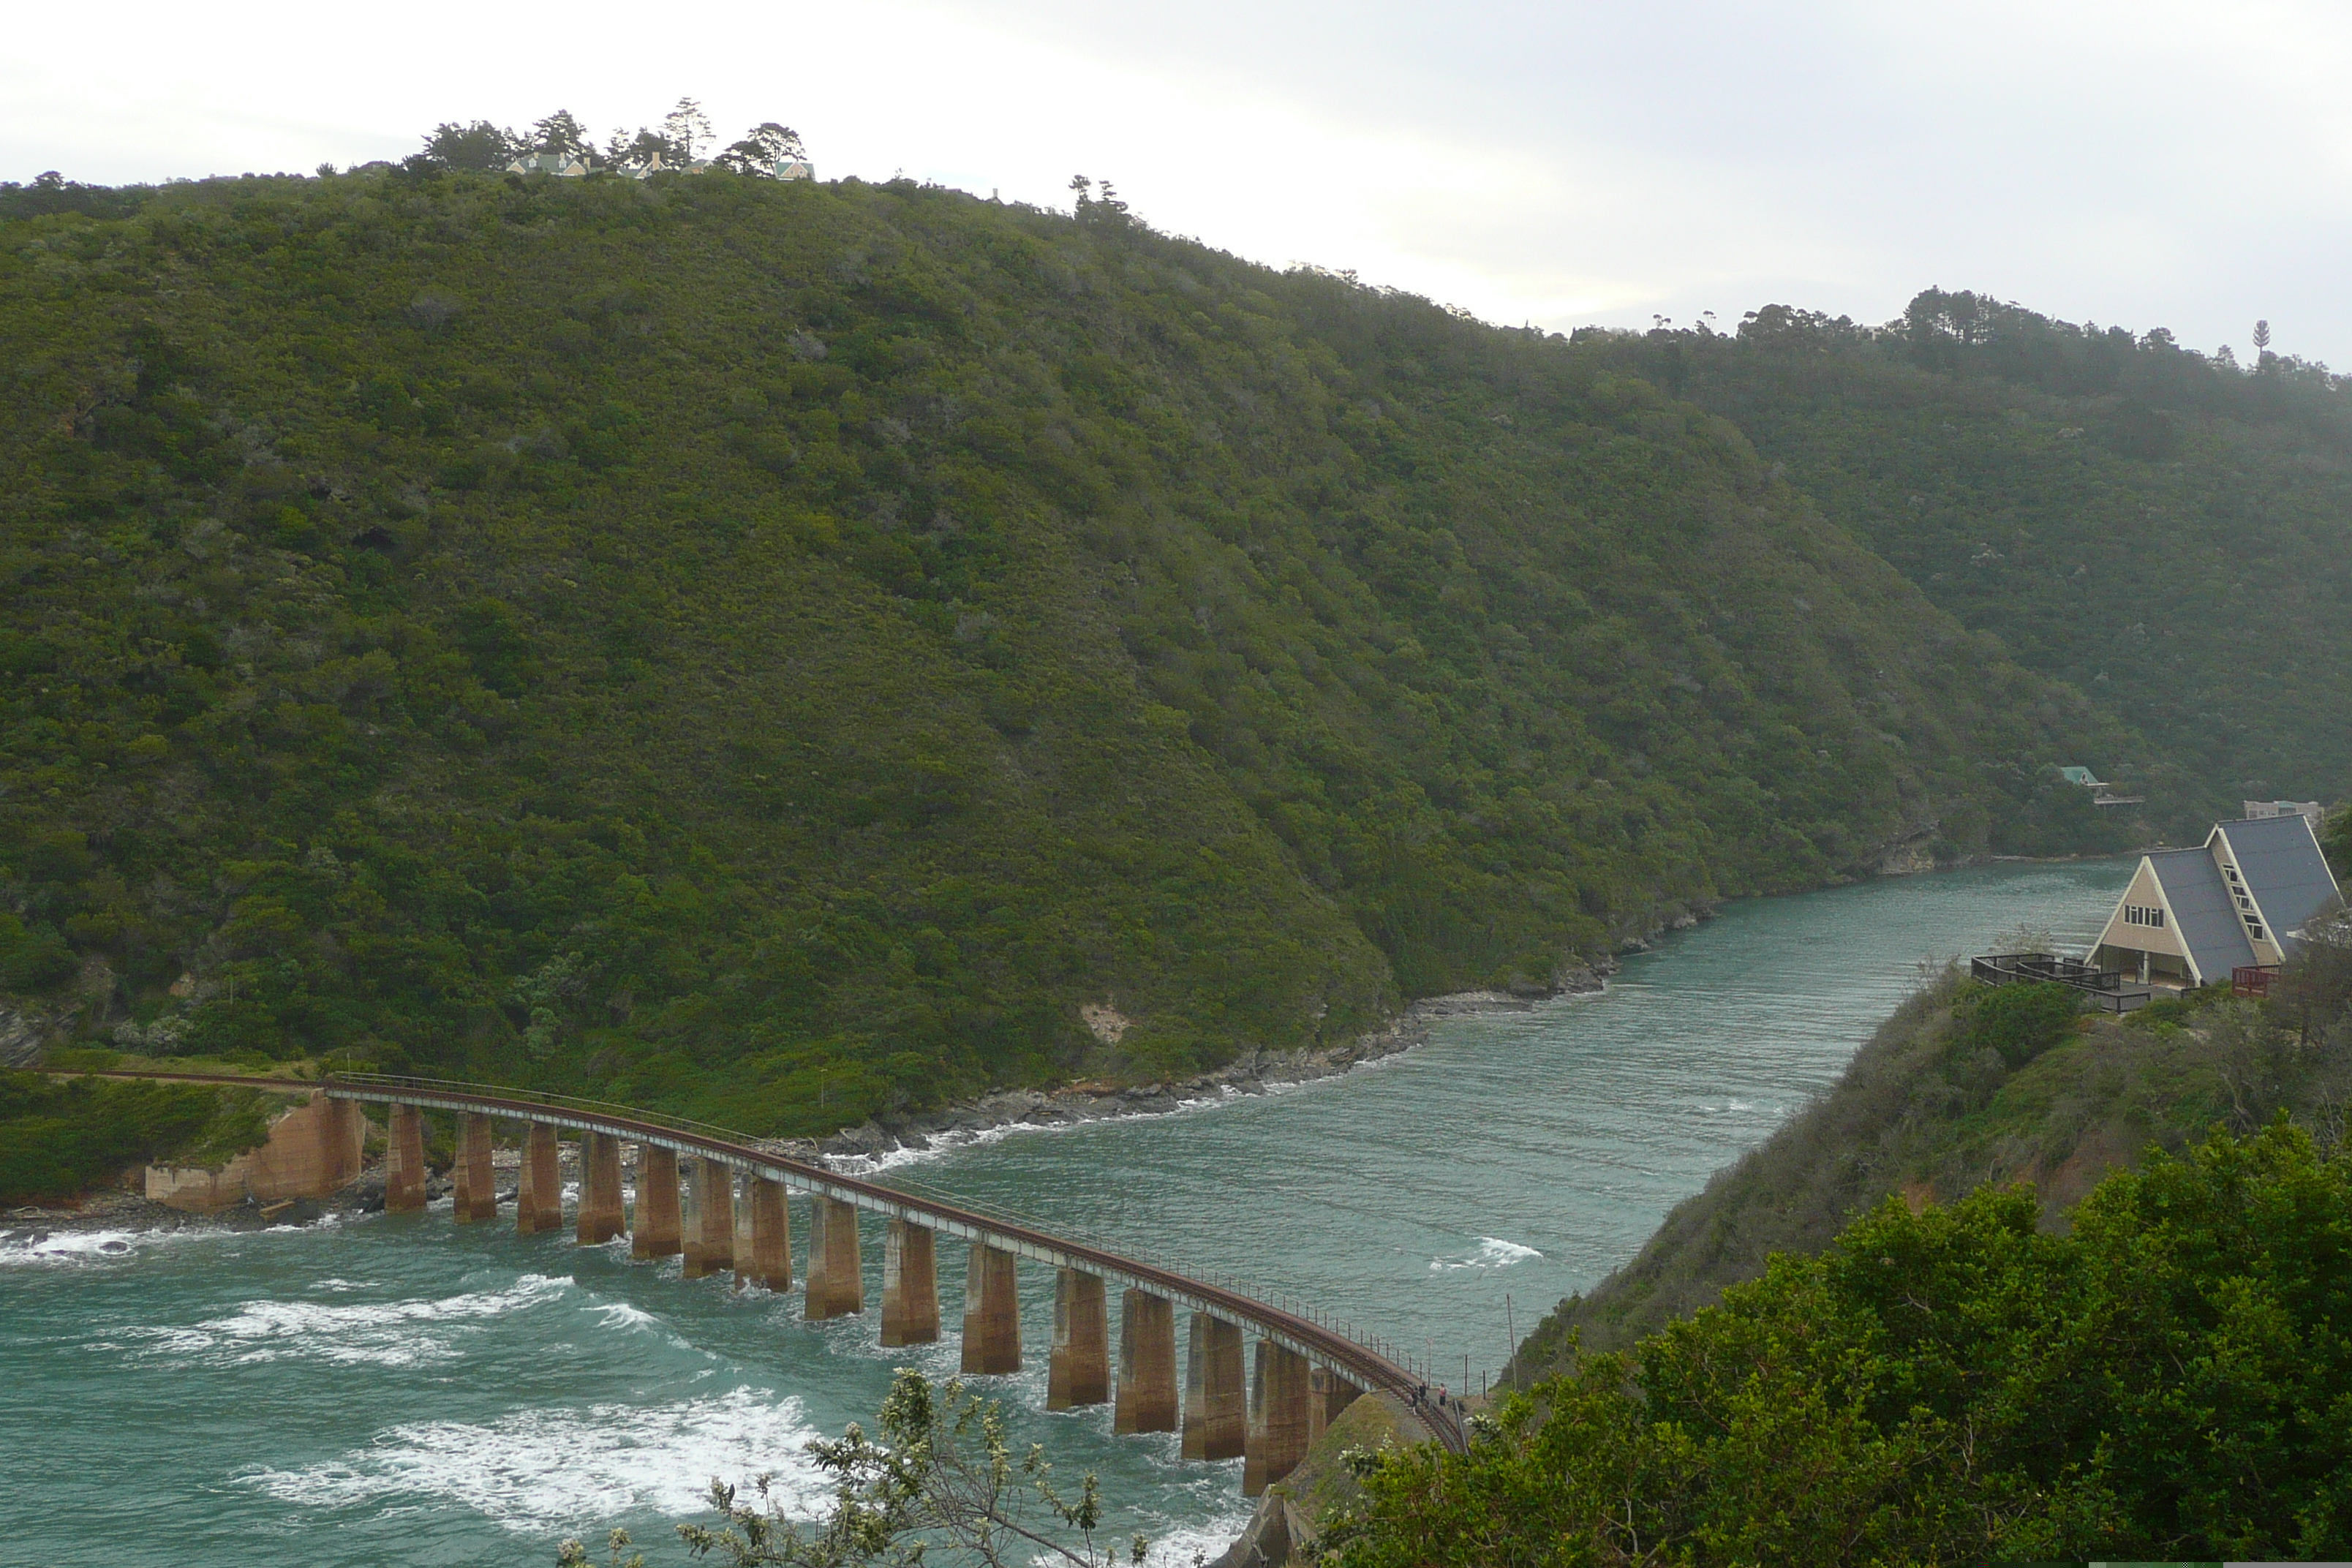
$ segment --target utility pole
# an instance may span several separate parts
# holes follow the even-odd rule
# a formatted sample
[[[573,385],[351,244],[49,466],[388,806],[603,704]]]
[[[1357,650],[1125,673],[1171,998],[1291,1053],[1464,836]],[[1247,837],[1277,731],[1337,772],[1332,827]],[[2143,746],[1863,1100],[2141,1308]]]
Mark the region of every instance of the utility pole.
[[[1507,1310],[1507,1332],[1509,1337],[1509,1364],[1512,1373],[1512,1384],[1514,1391],[1517,1391],[1519,1381],[1517,1356],[1517,1344],[1512,1310],[1511,1295],[1507,1291],[1506,1304]]]

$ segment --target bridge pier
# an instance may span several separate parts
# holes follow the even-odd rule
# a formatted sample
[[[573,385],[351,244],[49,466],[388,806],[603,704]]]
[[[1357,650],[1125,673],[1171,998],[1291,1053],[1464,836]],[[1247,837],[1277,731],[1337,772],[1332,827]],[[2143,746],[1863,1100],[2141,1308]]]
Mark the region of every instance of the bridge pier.
[[[738,1289],[755,1283],[777,1293],[788,1292],[792,1284],[789,1212],[783,1187],[772,1179],[746,1175],[745,1202],[749,1224],[748,1238],[739,1241],[735,1261]]]
[[[936,1342],[941,1335],[938,1291],[935,1232],[895,1217],[888,1224],[884,1254],[880,1346],[893,1347]]]
[[[1072,1268],[1057,1268],[1054,1340],[1049,1360],[1047,1410],[1057,1410],[1105,1403],[1108,1398],[1108,1342],[1105,1282],[1099,1276]]]
[[[1307,1414],[1308,1423],[1307,1443],[1309,1447],[1322,1436],[1328,1426],[1360,1394],[1361,1390],[1336,1372],[1325,1367],[1311,1367],[1308,1376]]]
[[[1244,1335],[1240,1326],[1201,1312],[1192,1314],[1182,1420],[1181,1457],[1190,1460],[1218,1461],[1243,1456],[1246,1450]]]
[[[1113,1429],[1120,1435],[1176,1430],[1178,1421],[1173,1303],[1137,1288],[1123,1292],[1119,1367]]]
[[[1306,1356],[1263,1338],[1255,1345],[1255,1374],[1250,1390],[1244,1487],[1244,1497],[1261,1496],[1269,1485],[1286,1478],[1303,1458],[1307,1449],[1308,1365]]]
[[[581,1190],[575,1225],[575,1242],[587,1246],[602,1245],[623,1234],[626,1228],[624,1204],[620,1142],[614,1135],[590,1131],[583,1132],[581,1146]]]
[[[640,1142],[635,1209],[631,1234],[633,1260],[652,1260],[679,1254],[683,1248],[677,1155],[669,1148]]]
[[[460,1223],[495,1219],[497,1211],[497,1197],[492,1156],[492,1120],[486,1114],[460,1110],[457,1118],[454,1217]]]
[[[388,1213],[415,1212],[425,1208],[427,1169],[425,1162],[423,1115],[415,1106],[396,1103],[388,1106],[385,1206]]]
[[[561,1228],[562,1219],[559,1131],[550,1123],[530,1122],[520,1173],[517,1209],[517,1233],[525,1236]]]
[[[863,1278],[856,1210],[853,1205],[818,1194],[812,1196],[808,1265],[803,1310],[805,1321],[819,1321],[863,1312]]]
[[[735,1221],[732,1173],[729,1167],[715,1159],[698,1156],[688,1162],[693,1217],[685,1236],[683,1278],[700,1278],[732,1268]]]
[[[961,1369],[966,1374],[995,1375],[1015,1373],[1022,1367],[1016,1265],[1014,1255],[976,1241],[970,1247],[964,1313]]]

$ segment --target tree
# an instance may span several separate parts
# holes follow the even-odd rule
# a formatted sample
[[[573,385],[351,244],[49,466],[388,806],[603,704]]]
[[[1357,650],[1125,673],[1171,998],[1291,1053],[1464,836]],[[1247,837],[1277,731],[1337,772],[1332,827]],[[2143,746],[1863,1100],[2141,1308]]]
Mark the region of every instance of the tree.
[[[2272,335],[2269,322],[2266,319],[2256,321],[2252,334],[2252,343],[2259,353],[2267,351],[2272,341]]]
[[[663,136],[672,151],[667,161],[680,166],[689,166],[699,161],[702,148],[714,139],[709,120],[697,100],[682,97],[663,121]]]
[[[423,156],[432,165],[447,169],[494,171],[505,168],[527,145],[513,131],[497,126],[486,121],[478,120],[468,124],[444,122],[425,139]]]
[[[772,176],[779,164],[788,161],[803,161],[808,157],[802,139],[795,130],[770,121],[755,127],[742,138],[720,153],[715,160],[717,165],[737,174]]]
[[[535,123],[530,136],[527,150],[554,154],[560,157],[586,160],[593,156],[593,149],[584,127],[567,110],[560,110],[553,114]]]
[[[668,139],[641,126],[633,137],[625,131],[616,129],[606,146],[606,160],[619,168],[642,169],[652,166],[657,159],[664,166],[681,163]]]
[[[755,1481],[758,1503],[739,1501],[738,1489],[714,1480],[709,1497],[724,1522],[716,1528],[682,1524],[678,1532],[696,1558],[715,1555],[730,1568],[846,1568],[866,1564],[917,1565],[942,1548],[984,1568],[1025,1568],[1043,1560],[1079,1568],[1112,1568],[1119,1553],[1094,1542],[1102,1510],[1094,1474],[1082,1476],[1075,1500],[1060,1495],[1038,1445],[1016,1458],[1006,1436],[1001,1403],[979,1399],[955,1379],[936,1389],[919,1372],[901,1367],[880,1413],[878,1442],[853,1424],[839,1441],[812,1441],[808,1450],[835,1488],[834,1510],[807,1531],[784,1517],[764,1475]],[[582,1542],[568,1540],[558,1553],[561,1568],[585,1568],[590,1560]],[[1148,1542],[1139,1534],[1129,1545],[1130,1562],[1142,1563]],[[616,1563],[628,1538],[615,1531],[612,1546]]]

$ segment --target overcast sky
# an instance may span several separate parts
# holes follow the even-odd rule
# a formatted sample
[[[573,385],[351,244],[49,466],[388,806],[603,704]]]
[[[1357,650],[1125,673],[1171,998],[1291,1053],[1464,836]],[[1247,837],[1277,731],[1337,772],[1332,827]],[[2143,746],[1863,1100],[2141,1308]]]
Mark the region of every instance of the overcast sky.
[[[1109,178],[1152,224],[1276,266],[1310,260],[1516,323],[1643,325],[1714,310],[1722,325],[1773,300],[1885,321],[1921,287],[1977,288],[2068,319],[2171,329],[2190,346],[2246,348],[2257,316],[2273,321],[2276,349],[2352,367],[2352,4],[2074,0],[1550,4],[1192,0],[1181,6],[1049,0],[886,0],[806,12],[765,5],[530,7],[425,1],[363,7],[242,0],[17,11],[0,63],[0,178],[26,180],[45,168],[106,184],[404,157],[436,121],[479,117],[519,125],[566,107],[597,132],[656,121],[681,93],[699,97],[726,139],[771,118],[802,131],[823,177],[907,175],[1059,206],[1074,172]]]

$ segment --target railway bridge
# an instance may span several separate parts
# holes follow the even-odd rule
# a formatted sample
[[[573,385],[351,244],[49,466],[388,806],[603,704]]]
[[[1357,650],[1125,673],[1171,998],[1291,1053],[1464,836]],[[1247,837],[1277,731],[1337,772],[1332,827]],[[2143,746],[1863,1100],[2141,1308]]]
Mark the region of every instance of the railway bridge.
[[[884,1347],[935,1342],[942,1335],[937,1268],[941,1237],[967,1245],[961,1370],[971,1376],[1016,1373],[1024,1363],[1018,1295],[1023,1263],[1054,1269],[1054,1328],[1048,1364],[1048,1408],[1112,1404],[1118,1434],[1179,1431],[1186,1460],[1244,1458],[1244,1493],[1255,1496],[1290,1472],[1332,1417],[1369,1389],[1399,1395],[1437,1441],[1458,1451],[1465,1439],[1457,1417],[1426,1405],[1424,1375],[1386,1346],[1345,1331],[1308,1306],[1259,1300],[1242,1289],[985,1205],[843,1174],[723,1129],[635,1109],[505,1088],[383,1075],[341,1074],[319,1081],[326,1098],[387,1107],[386,1208],[396,1213],[425,1206],[425,1113],[445,1113],[456,1121],[455,1217],[458,1223],[494,1223],[499,1208],[491,1160],[497,1122],[521,1123],[522,1152],[514,1224],[526,1235],[563,1227],[561,1141],[577,1137],[579,1180],[573,1230],[579,1245],[604,1245],[626,1234],[636,1259],[679,1258],[687,1279],[731,1270],[737,1284],[782,1292],[793,1288],[792,1198],[804,1199],[803,1316],[817,1321],[866,1312],[859,1210],[886,1219],[877,1335]],[[623,1187],[623,1145],[636,1150],[634,1203]],[[1115,1378],[1108,1298],[1119,1288]],[[1181,1388],[1176,1330],[1179,1311],[1187,1317]]]

